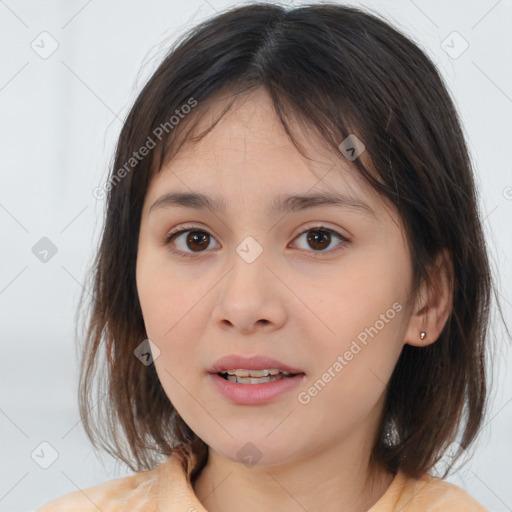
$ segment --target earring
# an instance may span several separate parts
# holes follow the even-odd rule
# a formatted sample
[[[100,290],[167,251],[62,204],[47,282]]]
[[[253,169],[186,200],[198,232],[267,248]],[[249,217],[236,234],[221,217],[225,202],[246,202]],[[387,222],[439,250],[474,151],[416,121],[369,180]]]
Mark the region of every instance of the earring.
[[[423,340],[425,339],[427,333],[424,331],[423,330],[420,334],[420,339]]]

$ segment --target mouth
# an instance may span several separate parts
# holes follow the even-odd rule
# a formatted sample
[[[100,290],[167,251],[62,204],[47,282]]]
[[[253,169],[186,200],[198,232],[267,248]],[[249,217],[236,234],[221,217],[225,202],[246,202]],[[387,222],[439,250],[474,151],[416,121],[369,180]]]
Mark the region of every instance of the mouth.
[[[306,376],[303,370],[265,355],[254,355],[230,354],[219,359],[207,370],[214,388],[219,393],[232,404],[239,405],[262,405],[267,404],[289,393],[303,382]]]
[[[223,357],[215,362],[207,371],[212,374],[216,375],[225,381],[235,384],[243,384],[248,385],[267,384],[283,380],[292,379],[298,376],[304,376],[304,372],[297,367],[294,367],[266,355],[251,355],[231,354]]]
[[[262,384],[294,377],[301,374],[297,373],[292,373],[285,370],[275,369],[252,370],[244,369],[233,369],[217,372],[217,375],[230,382],[238,384],[248,384],[246,385]]]

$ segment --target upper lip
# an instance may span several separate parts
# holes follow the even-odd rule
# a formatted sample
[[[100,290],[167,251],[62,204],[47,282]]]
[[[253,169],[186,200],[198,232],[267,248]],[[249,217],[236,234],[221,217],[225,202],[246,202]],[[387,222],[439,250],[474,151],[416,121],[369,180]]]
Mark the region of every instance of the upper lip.
[[[270,357],[262,355],[257,355],[248,357],[234,354],[219,358],[208,371],[210,373],[219,373],[234,369],[260,370],[269,369],[277,369],[286,371],[293,374],[304,373],[302,370],[295,368]]]

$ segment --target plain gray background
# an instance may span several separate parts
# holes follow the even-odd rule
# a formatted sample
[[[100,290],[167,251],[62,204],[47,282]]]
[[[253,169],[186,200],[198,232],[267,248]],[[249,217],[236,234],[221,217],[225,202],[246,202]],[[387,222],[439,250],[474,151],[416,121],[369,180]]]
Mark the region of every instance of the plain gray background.
[[[82,429],[76,402],[78,375],[74,335],[76,307],[85,272],[100,234],[104,203],[93,196],[92,189],[104,183],[116,138],[131,104],[173,40],[185,30],[236,2],[223,0],[137,1],[106,0],[54,1],[0,0],[0,46],[2,53],[0,72],[0,223],[1,241],[0,262],[0,512],[33,510],[55,497],[130,474],[109,458],[97,459]],[[344,2],[374,9],[415,40],[439,66],[459,109],[474,165],[492,261],[506,317],[510,319],[512,274],[510,265],[512,200],[512,178],[510,155],[512,100],[512,74],[510,57],[512,48],[512,0],[450,1],[401,0],[391,1]],[[492,512],[512,511],[511,465],[512,455],[512,393],[509,351],[500,322],[494,321],[493,332],[497,339],[493,368],[495,376],[490,409],[470,462],[448,480],[466,489]],[[42,237],[50,239],[57,252],[44,262],[34,255]]]

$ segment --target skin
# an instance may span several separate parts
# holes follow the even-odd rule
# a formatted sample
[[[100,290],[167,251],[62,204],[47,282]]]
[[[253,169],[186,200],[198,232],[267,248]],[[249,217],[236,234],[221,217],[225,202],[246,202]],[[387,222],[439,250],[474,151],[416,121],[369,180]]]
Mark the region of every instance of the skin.
[[[195,493],[208,511],[259,509],[297,511],[366,511],[381,498],[394,476],[378,467],[371,479],[368,461],[385,395],[385,389],[404,344],[425,345],[436,341],[449,315],[449,290],[444,270],[438,271],[440,286],[432,299],[419,298],[409,310],[405,306],[412,282],[412,264],[401,219],[350,167],[350,162],[327,150],[315,136],[296,127],[296,134],[305,144],[310,160],[300,155],[284,131],[264,90],[243,96],[201,142],[187,145],[152,178],[145,200],[141,220],[136,273],[138,292],[148,338],[161,350],[154,364],[165,392],[189,427],[210,446],[209,462],[194,484]],[[221,356],[235,353],[244,355],[265,354],[302,370],[306,374],[300,386],[263,405],[235,405],[222,396],[212,384],[206,370]],[[359,199],[374,209],[375,217],[357,210],[330,205],[268,217],[265,209],[272,198],[282,194],[303,194],[320,191],[338,191]],[[396,303],[403,306],[359,351],[307,404],[299,402],[298,393],[307,391],[343,355],[366,327],[372,326]],[[171,207],[148,212],[151,206],[163,193],[193,191],[226,198],[226,213]],[[187,243],[187,232],[165,245],[166,234],[183,222],[190,231],[201,230],[210,235],[203,245]],[[255,239],[264,252],[250,265],[235,250],[248,235]],[[306,238],[318,225],[333,229],[350,241],[344,243],[334,235],[314,246]],[[262,456],[255,465],[245,466],[236,453],[249,441],[257,447]],[[197,130],[209,127],[208,119],[202,120]],[[171,252],[171,248],[191,256],[183,258]],[[418,336],[423,329],[429,334],[423,342]]]

